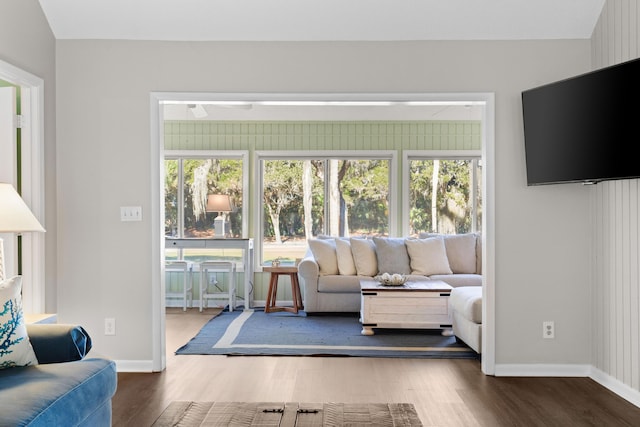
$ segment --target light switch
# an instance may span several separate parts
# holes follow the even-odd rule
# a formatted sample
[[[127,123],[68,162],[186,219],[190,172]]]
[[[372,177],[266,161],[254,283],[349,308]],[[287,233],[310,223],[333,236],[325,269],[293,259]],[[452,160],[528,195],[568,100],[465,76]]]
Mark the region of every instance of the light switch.
[[[126,207],[120,207],[121,217],[121,221],[142,221],[142,208],[139,206],[130,206]]]

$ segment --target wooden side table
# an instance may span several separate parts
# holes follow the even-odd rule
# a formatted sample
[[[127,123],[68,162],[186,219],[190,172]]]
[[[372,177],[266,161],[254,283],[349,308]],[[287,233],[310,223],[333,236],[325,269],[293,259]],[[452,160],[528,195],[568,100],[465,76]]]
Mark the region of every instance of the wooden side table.
[[[284,311],[296,313],[304,308],[302,300],[298,278],[298,270],[297,266],[265,266],[262,271],[270,273],[270,279],[265,308],[265,313],[280,311]],[[276,298],[278,282],[279,277],[283,275],[290,277],[292,291],[293,307],[288,307],[276,306]]]

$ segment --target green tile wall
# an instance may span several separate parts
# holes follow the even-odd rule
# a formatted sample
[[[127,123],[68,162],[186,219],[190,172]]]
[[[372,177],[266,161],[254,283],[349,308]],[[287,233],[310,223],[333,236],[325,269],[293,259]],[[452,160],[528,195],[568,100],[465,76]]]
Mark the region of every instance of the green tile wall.
[[[318,122],[314,121],[302,122],[255,122],[187,121],[165,121],[165,149],[172,150],[363,150],[481,150],[481,121],[413,121],[402,122],[394,121]]]
[[[288,151],[311,150],[350,150],[481,150],[481,121],[354,121],[342,122],[294,121],[262,122],[258,121],[245,122],[229,121],[165,121],[165,150],[246,150],[250,152],[257,150],[279,150]],[[256,273],[254,279],[254,300],[266,300],[269,277],[268,273]],[[291,300],[290,284],[284,279],[278,288],[278,300]],[[240,284],[237,288],[238,296],[244,296],[244,289]],[[170,287],[177,286],[172,281],[168,281]],[[250,224],[254,224],[251,217]]]

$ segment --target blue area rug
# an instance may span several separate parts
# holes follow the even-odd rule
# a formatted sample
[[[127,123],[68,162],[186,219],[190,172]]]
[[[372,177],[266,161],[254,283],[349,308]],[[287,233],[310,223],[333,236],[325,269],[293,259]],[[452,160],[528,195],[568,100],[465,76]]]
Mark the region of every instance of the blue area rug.
[[[375,329],[375,335],[365,336],[361,334],[362,327],[357,314],[307,316],[304,312],[293,314],[285,312],[266,313],[256,310],[230,312],[224,311],[209,321],[194,338],[176,351],[176,355],[276,355],[299,356],[342,356],[428,358],[479,358],[478,354],[462,343],[457,343],[455,337],[446,337],[441,335],[440,330],[396,329]]]

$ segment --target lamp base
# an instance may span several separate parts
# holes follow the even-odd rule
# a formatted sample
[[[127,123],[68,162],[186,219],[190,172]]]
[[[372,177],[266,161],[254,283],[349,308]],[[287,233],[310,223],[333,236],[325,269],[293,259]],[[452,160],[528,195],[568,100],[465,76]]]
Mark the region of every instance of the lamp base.
[[[214,238],[222,239],[226,238],[225,227],[225,221],[223,217],[219,216],[215,218],[214,223]]]
[[[4,253],[4,245],[3,240],[4,239],[0,238],[0,282],[5,280],[5,272]]]

